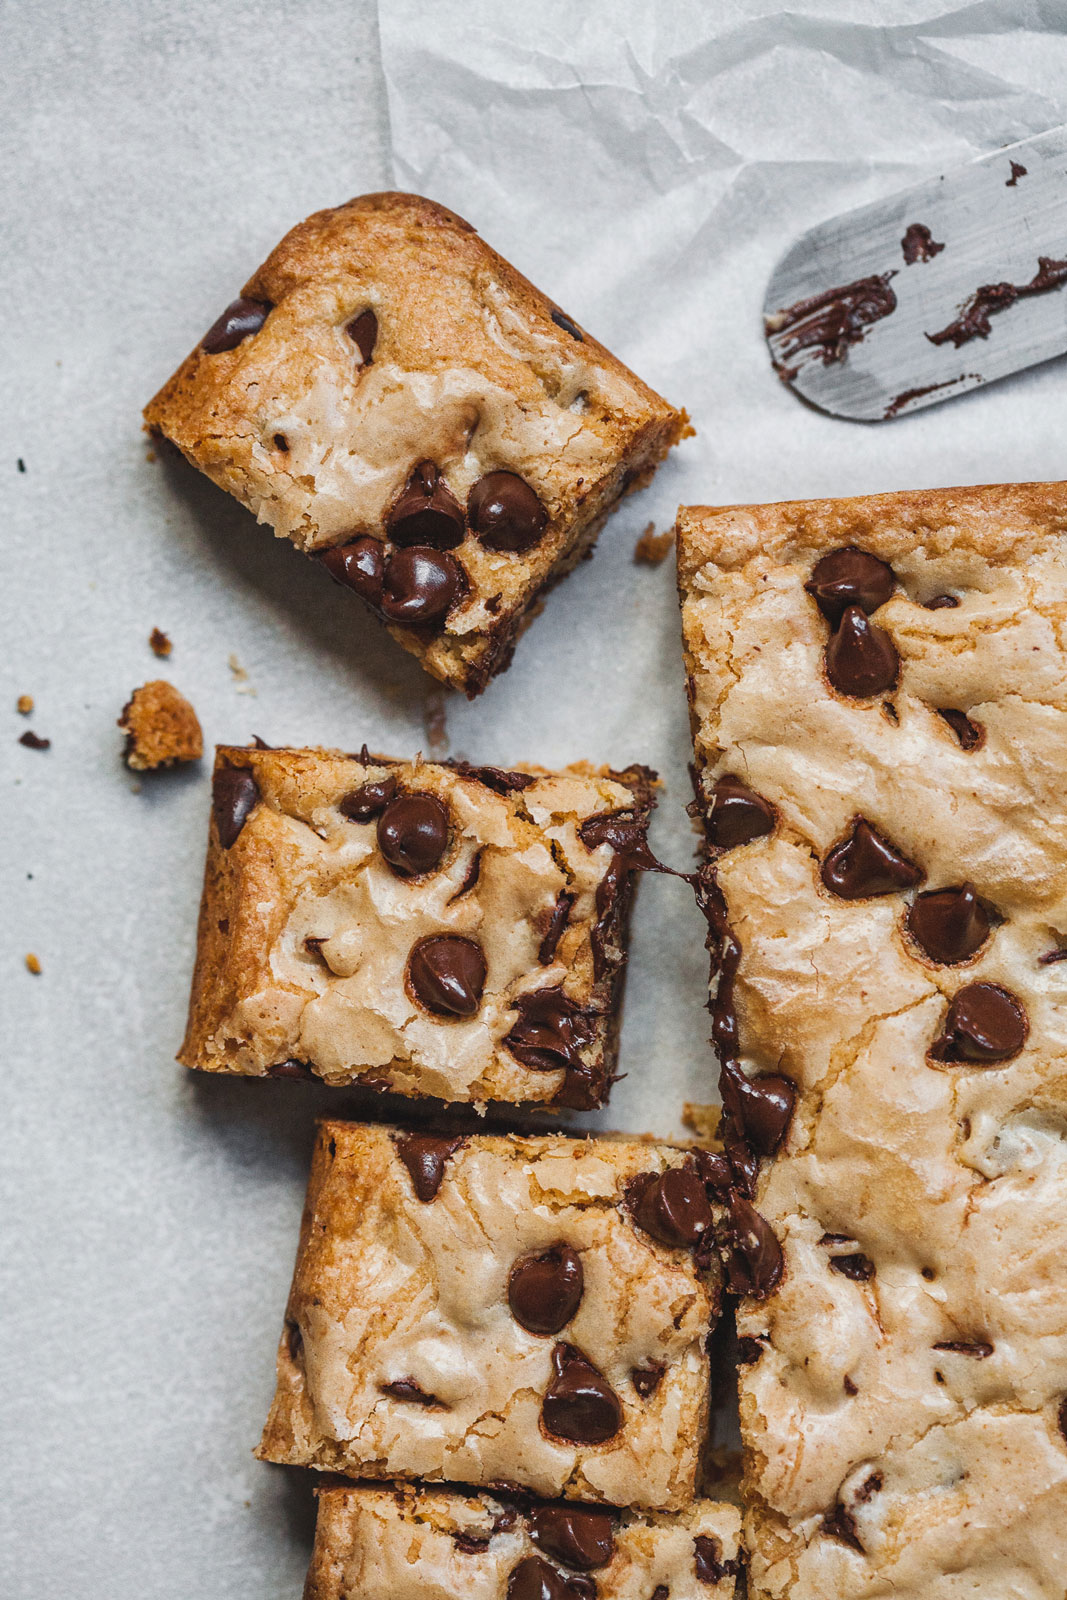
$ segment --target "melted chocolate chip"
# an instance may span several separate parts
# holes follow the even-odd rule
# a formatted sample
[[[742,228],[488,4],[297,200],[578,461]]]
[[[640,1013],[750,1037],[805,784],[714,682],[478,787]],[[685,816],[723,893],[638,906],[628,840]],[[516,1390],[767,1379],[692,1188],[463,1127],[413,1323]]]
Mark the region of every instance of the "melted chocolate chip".
[[[623,812],[596,814],[581,824],[578,831],[582,841],[591,851],[606,843],[615,851],[626,856],[630,866],[650,870],[662,870],[660,864],[650,850],[647,840],[648,816],[636,816]]]
[[[393,774],[383,778],[370,781],[344,795],[338,803],[339,810],[349,820],[360,823],[371,821],[383,811],[395,794],[397,781]]]
[[[774,808],[764,799],[733,775],[725,775],[716,782],[711,794],[711,804],[707,814],[705,829],[708,842],[715,849],[728,850],[745,845],[772,832],[775,824]]]
[[[739,1365],[748,1365],[755,1364],[760,1358],[763,1352],[763,1345],[760,1338],[751,1336],[741,1336],[737,1343],[737,1360]]]
[[[316,1076],[310,1064],[291,1058],[272,1065],[268,1070],[268,1076],[272,1078],[305,1081],[313,1081]]]
[[[464,1136],[447,1137],[427,1134],[411,1134],[398,1136],[395,1142],[397,1155],[409,1172],[416,1195],[420,1202],[429,1203],[436,1197],[443,1179],[447,1160],[468,1141]]]
[[[538,962],[543,965],[549,965],[553,960],[560,940],[569,920],[570,911],[576,898],[572,893],[560,892],[553,907],[546,931],[541,941],[538,952]]]
[[[945,248],[944,244],[934,240],[931,231],[925,224],[913,223],[908,226],[901,241],[902,252],[906,264],[925,263],[932,259]]]
[[[1060,1403],[1057,1413],[1057,1424],[1062,1437],[1067,1441],[1067,1396]]]
[[[828,553],[817,562],[805,587],[831,625],[836,628],[848,607],[858,607],[869,616],[889,599],[895,588],[895,575],[889,565],[870,553],[855,546],[848,546]]]
[[[456,1549],[465,1554],[481,1554],[488,1549],[491,1541],[491,1534],[477,1535],[466,1532],[452,1532],[451,1537]]]
[[[740,1575],[741,1563],[737,1558],[724,1561],[721,1542],[718,1538],[708,1535],[698,1535],[694,1541],[695,1571],[699,1581],[706,1584],[718,1584],[726,1577]]]
[[[385,564],[385,554],[383,542],[370,536],[362,536],[352,542],[327,549],[320,557],[321,563],[335,581],[352,589],[372,605],[377,606],[381,602]]]
[[[491,766],[475,766],[463,760],[451,760],[445,763],[460,776],[480,783],[494,792],[503,796],[526,789],[538,781],[537,775],[503,769]]]
[[[569,1568],[584,1572],[591,1571],[609,1564],[613,1558],[615,1546],[613,1521],[609,1512],[578,1506],[549,1504],[531,1507],[527,1519],[530,1537],[540,1549]]]
[[[796,1088],[791,1080],[776,1074],[750,1080],[737,1063],[727,1058],[722,1064],[721,1090],[724,1108],[728,1116],[740,1124],[747,1142],[761,1156],[771,1156],[779,1147],[789,1127],[796,1100]]]
[[[597,1590],[593,1579],[580,1575],[564,1575],[540,1556],[529,1556],[520,1561],[509,1576],[506,1600],[595,1600]]]
[[[438,866],[448,846],[450,821],[448,808],[435,796],[425,792],[397,794],[384,809],[377,823],[377,842],[383,856],[396,875],[406,878],[428,874]]]
[[[408,965],[409,986],[414,996],[425,1009],[438,1016],[467,1018],[477,1014],[484,989],[487,972],[485,957],[481,945],[472,939],[456,935],[433,935],[418,941],[410,954]]]
[[[713,1219],[704,1185],[696,1171],[689,1166],[670,1167],[661,1173],[645,1173],[634,1178],[628,1186],[627,1200],[635,1222],[654,1239],[668,1247],[689,1248],[698,1243]]]
[[[832,894],[846,900],[856,900],[898,892],[916,886],[923,877],[921,870],[905,857],[864,819],[859,817],[846,838],[833,847],[826,857],[821,870],[822,882]]]
[[[303,1335],[297,1322],[286,1319],[285,1326],[286,1345],[290,1359],[295,1363],[300,1362],[303,1352]]]
[[[1067,261],[1039,255],[1037,272],[1023,285],[1005,281],[980,286],[966,302],[960,315],[944,328],[924,336],[936,346],[951,342],[956,349],[976,338],[986,339],[992,331],[990,317],[1007,309],[1021,299],[1058,290],[1067,280]]]
[[[864,698],[879,694],[895,686],[898,680],[900,663],[896,648],[888,634],[871,622],[858,606],[849,606],[826,648],[825,659],[827,676],[833,688],[851,698]]]
[[[763,1299],[776,1286],[782,1276],[783,1262],[781,1247],[771,1226],[737,1190],[730,1190],[728,1197],[729,1219],[723,1235],[731,1250],[727,1266],[728,1283],[733,1292]]]
[[[924,609],[933,610],[954,608],[958,607],[960,603],[957,597],[946,592],[935,596],[923,603]]]
[[[996,984],[984,982],[966,986],[957,992],[949,1007],[942,1033],[931,1048],[931,1055],[936,1060],[984,1065],[1007,1060],[1017,1055],[1024,1045],[1029,1030],[1026,1014],[1019,1000],[1007,990]]]
[[[631,1369],[631,1381],[636,1392],[643,1399],[649,1398],[659,1386],[666,1371],[665,1365],[657,1361],[650,1361],[644,1366]]]
[[[515,1057],[526,1066],[539,1071],[558,1071],[562,1068],[580,1068],[583,1064],[581,1050],[591,1044],[595,1037],[595,1025],[591,1016],[568,998],[560,986],[527,991],[515,997],[514,1004],[520,1016],[503,1042]]]
[[[272,308],[271,303],[255,299],[241,297],[231,303],[211,327],[201,341],[201,349],[208,354],[219,353],[233,349],[261,328]]]
[[[471,488],[467,503],[467,515],[472,532],[485,547],[496,552],[525,553],[540,540],[548,521],[547,511],[531,486],[517,474],[506,471],[494,471],[480,478]]]
[[[346,325],[346,333],[360,351],[363,366],[371,364],[378,333],[378,320],[373,310],[368,309],[358,315]]]
[[[851,1512],[839,1503],[833,1510],[824,1516],[822,1524],[822,1532],[860,1552],[865,1553],[859,1539],[855,1521]]]
[[[963,1341],[942,1341],[937,1343],[932,1347],[939,1351],[955,1353],[979,1360],[987,1359],[993,1355],[994,1347],[991,1343],[984,1341],[967,1342]]]
[[[558,1243],[546,1252],[525,1257],[515,1263],[509,1275],[507,1293],[509,1306],[514,1317],[527,1331],[541,1335],[552,1335],[561,1331],[577,1312],[583,1295],[584,1277],[580,1255],[568,1245]]]
[[[954,732],[962,749],[969,752],[980,748],[985,738],[985,729],[981,724],[973,722],[963,711],[948,709],[939,709],[938,713]]]
[[[480,875],[483,850],[479,849],[472,854],[463,880],[455,892],[450,898],[449,904],[455,903],[475,887],[479,879]]]
[[[558,1343],[551,1354],[555,1375],[545,1392],[542,1405],[542,1420],[547,1433],[573,1443],[595,1445],[605,1442],[616,1434],[622,1426],[622,1408],[617,1396],[599,1370],[571,1344]]]
[[[773,363],[781,377],[788,382],[795,376],[798,368],[787,365],[799,357],[804,361],[820,360],[825,367],[845,359],[849,348],[863,340],[867,327],[893,313],[897,304],[896,297],[889,285],[895,272],[873,275],[804,299],[768,318],[768,332],[780,337]]]
[[[394,551],[387,561],[383,576],[380,609],[387,619],[410,626],[424,626],[441,621],[467,587],[461,564],[452,555],[423,546],[412,546]]]
[[[967,960],[979,950],[989,936],[991,924],[987,910],[979,899],[973,883],[966,883],[960,886],[935,891],[917,896],[907,916],[906,925],[909,934],[932,960],[942,965],[954,965]]]
[[[385,1383],[380,1386],[381,1392],[394,1398],[414,1403],[427,1408],[439,1408],[443,1405],[436,1397],[423,1390],[416,1380],[409,1377]]]
[[[446,485],[438,467],[427,459],[416,466],[407,485],[389,515],[386,528],[393,543],[402,546],[428,546],[438,550],[449,550],[461,543],[465,532],[463,511]]]
[[[245,767],[221,767],[214,772],[212,787],[212,809],[220,844],[225,849],[230,849],[239,836],[248,818],[260,799],[260,792],[252,769]]]
[[[853,1281],[860,1282],[870,1281],[875,1275],[874,1263],[864,1254],[857,1252],[830,1258],[829,1264],[832,1270]]]
[[[551,318],[554,323],[578,342],[583,342],[583,334],[576,324],[567,316],[558,309],[552,309]]]

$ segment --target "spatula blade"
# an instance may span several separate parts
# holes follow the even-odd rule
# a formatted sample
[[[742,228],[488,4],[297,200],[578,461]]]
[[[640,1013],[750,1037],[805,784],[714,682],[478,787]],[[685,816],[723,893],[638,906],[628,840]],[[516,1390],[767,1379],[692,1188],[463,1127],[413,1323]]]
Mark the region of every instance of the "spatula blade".
[[[765,330],[777,373],[804,399],[832,415],[858,420],[884,420],[931,405],[1067,351],[1067,126],[1000,150],[886,199],[829,220],[804,234],[780,261],[770,281],[764,304]]]

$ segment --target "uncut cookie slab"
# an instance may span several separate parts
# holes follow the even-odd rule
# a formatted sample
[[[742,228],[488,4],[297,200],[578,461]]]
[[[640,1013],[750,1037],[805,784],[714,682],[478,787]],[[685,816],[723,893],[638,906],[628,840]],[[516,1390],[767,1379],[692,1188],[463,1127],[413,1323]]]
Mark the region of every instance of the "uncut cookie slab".
[[[701,1499],[676,1514],[617,1512],[565,1503],[516,1503],[488,1495],[410,1487],[373,1487],[362,1485],[319,1490],[315,1545],[303,1600],[428,1600],[461,1595],[480,1600],[647,1600],[660,1589],[675,1600],[732,1600],[738,1586],[740,1514],[732,1504]]]
[[[312,215],[288,234],[145,410],[146,425],[174,442],[194,465],[358,594],[433,676],[474,696],[505,666],[540,594],[590,552],[604,519],[626,491],[647,482],[687,421],[487,246],[463,219],[419,196],[385,192]]]
[[[638,1141],[506,1136],[440,1137],[331,1121],[320,1126],[298,1256],[278,1359],[278,1387],[259,1452],[264,1459],[363,1476],[454,1481],[489,1487],[511,1483],[536,1494],[658,1509],[681,1509],[695,1494],[709,1400],[709,1371],[705,1343],[717,1312],[717,1277],[696,1264],[695,1251],[712,1219],[705,1191],[686,1152]]]
[[[1067,655],[1067,485],[1034,484],[680,513],[679,567],[694,736],[709,855],[702,889],[721,966],[714,1014],[734,1175],[776,1229],[785,1265],[777,1288],[741,1309],[741,1402],[753,1591],[757,1596],[856,1597],[1060,1596],[1067,1550],[1067,1303],[1062,1266],[1067,1242],[1067,900]],[[767,1096],[796,1100],[789,1129],[759,1138]]]
[[[655,776],[645,768],[504,771],[308,750],[219,747],[214,775],[212,813],[189,1022],[179,1059],[190,1067],[254,1075],[317,1076],[332,1084],[360,1082],[403,1094],[469,1102],[535,1102],[588,1110],[606,1098],[615,1065],[632,882],[636,867],[650,861],[645,838]]]

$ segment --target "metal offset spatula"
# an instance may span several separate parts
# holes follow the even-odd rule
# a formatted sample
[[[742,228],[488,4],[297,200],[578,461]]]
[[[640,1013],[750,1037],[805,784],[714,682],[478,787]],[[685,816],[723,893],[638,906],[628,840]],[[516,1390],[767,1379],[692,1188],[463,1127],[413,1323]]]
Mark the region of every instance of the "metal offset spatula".
[[[896,195],[832,219],[804,234],[781,260],[770,281],[764,304],[765,329],[772,360],[781,378],[809,403],[835,416],[868,421],[884,420],[934,404],[1067,351],[1067,126],[1000,150]]]

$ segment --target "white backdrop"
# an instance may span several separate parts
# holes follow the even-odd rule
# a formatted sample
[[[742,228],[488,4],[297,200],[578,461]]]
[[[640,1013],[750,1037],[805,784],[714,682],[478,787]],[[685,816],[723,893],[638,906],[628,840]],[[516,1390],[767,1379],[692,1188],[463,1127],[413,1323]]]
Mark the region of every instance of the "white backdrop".
[[[448,700],[449,750],[489,762],[648,759],[667,780],[653,838],[669,861],[687,864],[686,722],[672,570],[634,568],[631,547],[647,520],[666,527],[679,499],[721,501],[1060,475],[1061,372],[1053,366],[922,415],[872,429],[832,422],[800,406],[773,378],[762,344],[758,311],[769,270],[792,236],[823,217],[1067,118],[1067,21],[1062,4],[991,0],[951,10],[913,0],[767,4],[539,0],[382,0],[380,24],[367,0],[96,0],[21,0],[6,7],[0,180],[5,186],[2,317],[5,511],[0,769],[8,802],[3,874],[4,1101],[0,1121],[0,1356],[4,1393],[0,1469],[0,1591],[14,1600],[279,1599],[299,1594],[310,1528],[307,1490],[249,1457],[267,1402],[314,1115],[331,1097],[298,1085],[192,1079],[174,1065],[188,983],[208,798],[206,771],[168,775],[133,790],[113,722],[134,683],[162,674],[192,696],[210,741],[247,738],[418,749],[434,699],[413,662],[368,626],[344,594],[188,469],[147,459],[138,410],[287,227],[313,209],[395,181],[453,205],[535,281],[692,415],[699,433],[603,536],[598,555],[553,596],[506,676],[473,706]],[[607,1123],[673,1133],[684,1099],[709,1097],[703,928],[678,883],[650,879],[639,898],[620,1084]],[[33,693],[48,753],[18,747],[17,694]],[[157,624],[175,640],[171,660],[157,663],[145,641]]]

